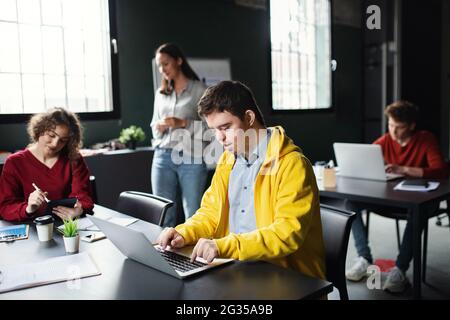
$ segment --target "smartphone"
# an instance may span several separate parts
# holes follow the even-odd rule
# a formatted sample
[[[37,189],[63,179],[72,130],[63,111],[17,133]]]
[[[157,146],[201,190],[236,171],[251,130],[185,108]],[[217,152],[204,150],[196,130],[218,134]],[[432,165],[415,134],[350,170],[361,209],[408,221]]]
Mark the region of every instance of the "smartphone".
[[[96,232],[82,237],[81,240],[89,243],[93,242],[106,238],[105,234],[101,232]]]

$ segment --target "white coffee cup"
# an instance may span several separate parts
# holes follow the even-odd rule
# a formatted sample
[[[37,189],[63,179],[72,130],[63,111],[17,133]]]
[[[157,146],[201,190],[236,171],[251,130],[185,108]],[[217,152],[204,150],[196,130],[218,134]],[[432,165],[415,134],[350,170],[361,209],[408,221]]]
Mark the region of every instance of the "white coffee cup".
[[[53,239],[53,235],[54,219],[51,215],[46,215],[44,216],[38,217],[33,220],[36,225],[39,241],[48,241]]]

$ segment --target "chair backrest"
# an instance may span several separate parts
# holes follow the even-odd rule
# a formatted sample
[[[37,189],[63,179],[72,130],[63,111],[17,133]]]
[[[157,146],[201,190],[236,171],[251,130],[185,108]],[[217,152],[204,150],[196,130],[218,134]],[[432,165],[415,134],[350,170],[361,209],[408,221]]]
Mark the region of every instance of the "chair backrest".
[[[165,216],[167,209],[173,206],[173,201],[147,193],[132,191],[125,191],[120,194],[116,208],[117,211],[151,223],[157,224],[161,226],[163,225]]]
[[[331,206],[320,204],[321,212],[322,228],[326,257],[327,280],[333,283],[333,284],[339,291],[341,300],[348,300],[348,295],[347,291],[345,274],[346,258],[350,232],[352,223],[356,213],[350,211],[339,209]]]
[[[92,194],[91,194],[93,202],[96,203],[98,202],[97,190],[96,183],[96,177],[93,175],[92,174],[89,178],[91,190]]]

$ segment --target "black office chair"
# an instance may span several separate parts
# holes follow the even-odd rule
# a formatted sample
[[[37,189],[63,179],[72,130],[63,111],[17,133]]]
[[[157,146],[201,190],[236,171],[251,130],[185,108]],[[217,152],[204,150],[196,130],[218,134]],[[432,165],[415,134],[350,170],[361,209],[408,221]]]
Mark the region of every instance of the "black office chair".
[[[329,281],[338,289],[341,300],[349,300],[348,296],[345,273],[347,251],[351,227],[353,220],[355,217],[355,213],[350,211],[339,209],[328,205],[320,204],[321,211],[322,229],[325,248],[326,259],[327,279]]]
[[[119,196],[116,208],[117,211],[154,224],[163,225],[166,212],[169,208],[173,206],[173,201],[157,196],[147,193],[132,191],[124,191]]]
[[[436,220],[435,224],[438,226],[449,227],[449,231],[450,229],[450,214],[449,201],[445,201],[446,203],[446,207],[444,208],[439,208],[438,211],[438,215],[436,216]],[[447,225],[443,225],[442,220],[446,218],[444,217],[447,217],[449,222]]]
[[[92,174],[89,178],[91,190],[92,194],[91,194],[93,202],[96,203],[97,203],[98,199],[97,192],[96,181],[96,177],[93,175]]]

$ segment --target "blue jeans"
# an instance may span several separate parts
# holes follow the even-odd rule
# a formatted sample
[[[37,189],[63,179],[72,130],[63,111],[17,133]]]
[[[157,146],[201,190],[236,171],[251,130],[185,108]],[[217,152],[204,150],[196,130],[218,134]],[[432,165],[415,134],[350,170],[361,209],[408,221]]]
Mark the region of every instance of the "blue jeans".
[[[168,199],[174,201],[174,206],[167,211],[164,221],[164,227],[172,227],[176,225],[177,221],[177,188],[180,187],[183,210],[186,219],[192,216],[200,206],[201,199],[205,190],[205,186],[207,177],[207,170],[205,164],[177,164],[173,162],[171,157],[172,149],[167,149],[157,148],[155,151],[152,164],[151,177],[152,189],[154,194]]]
[[[404,212],[404,209],[388,207],[384,206],[369,206],[363,203],[347,201],[346,206],[347,210],[355,211],[356,215],[352,225],[352,232],[354,237],[355,245],[358,255],[363,257],[371,263],[372,263],[372,257],[364,224],[362,218],[362,212],[364,209],[375,212]],[[397,267],[405,273],[408,269],[413,256],[412,243],[412,216],[408,215],[406,226],[403,235],[398,256],[396,262]],[[431,213],[435,212],[439,205],[434,205],[429,207],[423,212],[425,213],[422,218],[422,227],[427,223],[428,217]]]

